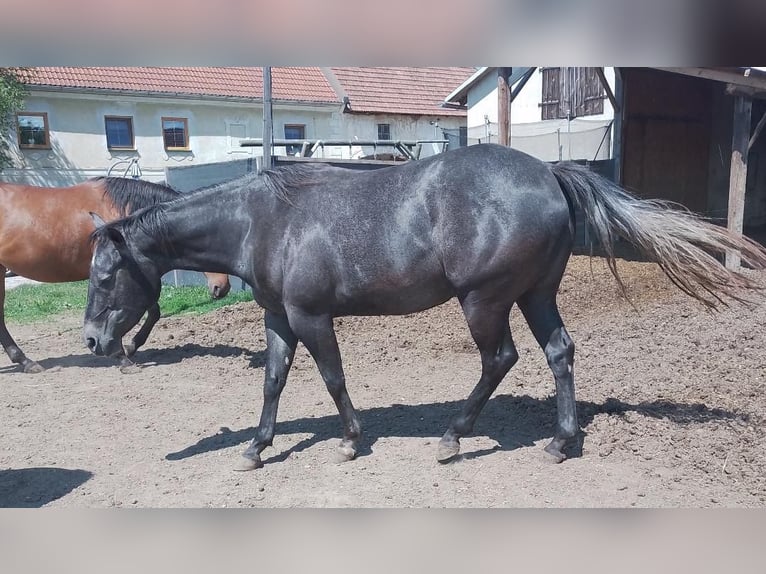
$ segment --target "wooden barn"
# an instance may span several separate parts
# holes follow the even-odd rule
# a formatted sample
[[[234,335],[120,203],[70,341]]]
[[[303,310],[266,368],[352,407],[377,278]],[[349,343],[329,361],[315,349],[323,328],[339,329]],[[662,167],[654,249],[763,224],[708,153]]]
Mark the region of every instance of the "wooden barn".
[[[766,121],[766,72],[749,68],[619,68],[616,98],[614,162],[616,178],[621,184],[642,196],[675,201],[762,241],[766,238],[766,138],[759,136]]]

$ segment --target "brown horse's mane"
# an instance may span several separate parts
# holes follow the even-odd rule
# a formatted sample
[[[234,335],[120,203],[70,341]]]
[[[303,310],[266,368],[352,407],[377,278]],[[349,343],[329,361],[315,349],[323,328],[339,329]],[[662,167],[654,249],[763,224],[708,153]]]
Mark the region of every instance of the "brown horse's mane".
[[[178,198],[183,194],[167,185],[136,179],[116,177],[97,177],[94,181],[102,183],[104,188],[104,197],[109,199],[122,217],[133,211]]]

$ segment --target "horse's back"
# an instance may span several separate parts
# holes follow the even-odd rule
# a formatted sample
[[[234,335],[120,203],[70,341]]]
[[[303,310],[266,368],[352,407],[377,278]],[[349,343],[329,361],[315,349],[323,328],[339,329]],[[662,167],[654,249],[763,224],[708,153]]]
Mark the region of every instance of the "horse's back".
[[[21,275],[41,281],[52,282],[74,281],[87,278],[90,256],[89,234],[94,228],[89,212],[96,212],[106,218],[113,218],[114,212],[110,205],[104,202],[103,193],[96,181],[90,180],[77,185],[61,188],[50,188],[20,184],[0,183],[0,263]]]

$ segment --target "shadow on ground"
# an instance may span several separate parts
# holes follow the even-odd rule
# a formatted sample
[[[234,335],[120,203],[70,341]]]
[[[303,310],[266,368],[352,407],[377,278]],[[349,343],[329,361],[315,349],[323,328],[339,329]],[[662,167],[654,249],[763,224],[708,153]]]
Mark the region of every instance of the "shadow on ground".
[[[83,470],[76,470],[48,467],[12,469],[0,471],[0,508],[39,508],[68,494],[91,478],[93,473]]]
[[[204,346],[193,343],[188,343],[174,347],[158,349],[139,350],[133,358],[137,364],[148,368],[154,365],[170,365],[179,363],[188,358],[199,356],[210,356],[222,358],[238,357],[243,355],[248,357],[252,368],[259,368],[264,366],[266,353],[262,351],[254,351],[240,347],[219,344],[212,346]],[[116,359],[98,356],[88,353],[84,353],[40,359],[36,359],[38,363],[47,370],[71,368],[75,367],[86,368],[114,368],[120,365]],[[17,372],[22,373],[22,368],[18,365],[12,364],[0,368],[0,374]]]
[[[501,449],[507,451],[534,445],[538,441],[551,438],[555,427],[556,398],[539,399],[528,396],[497,395],[489,401],[479,417],[472,435],[485,436],[495,440],[500,445],[488,450],[463,453],[464,458],[476,458]],[[439,437],[444,433],[451,418],[458,413],[464,401],[408,405],[399,404],[359,411],[364,435],[358,456],[370,455],[372,446],[379,437]],[[666,419],[678,424],[702,423],[715,420],[747,419],[746,415],[709,407],[701,404],[688,404],[659,401],[631,404],[610,397],[602,404],[578,401],[578,417],[584,432],[597,415],[621,416],[632,412],[659,419]],[[312,433],[312,435],[287,450],[269,458],[264,458],[264,463],[284,461],[294,452],[300,452],[322,441],[341,437],[341,423],[338,415],[283,421],[276,425],[276,434]],[[218,434],[206,437],[182,450],[166,455],[166,460],[178,460],[204,453],[235,446],[253,439],[256,431],[256,426],[234,431],[223,426]],[[581,444],[567,454],[571,457],[581,456]]]

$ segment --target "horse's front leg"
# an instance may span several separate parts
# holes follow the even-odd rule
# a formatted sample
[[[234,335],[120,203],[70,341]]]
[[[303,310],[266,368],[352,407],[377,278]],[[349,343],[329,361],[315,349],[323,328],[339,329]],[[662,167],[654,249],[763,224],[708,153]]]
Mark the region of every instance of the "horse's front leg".
[[[338,346],[331,314],[319,315],[307,314],[298,308],[288,308],[288,315],[291,328],[306,347],[315,361],[328,390],[334,401],[340,415],[343,426],[343,438],[338,449],[339,462],[351,460],[356,456],[361,435],[361,425],[347,391],[340,353]]]
[[[298,339],[291,329],[286,316],[265,311],[265,325],[267,345],[267,355],[265,367],[264,394],[264,399],[260,421],[255,437],[243,455],[243,460],[236,470],[253,470],[263,465],[259,454],[267,447],[271,445],[273,440],[279,399],[286,382],[287,378],[294,356]]]
[[[123,352],[116,357],[120,363],[120,369],[123,374],[133,374],[139,371],[140,367],[130,358],[134,355],[137,349],[145,343],[153,327],[160,318],[160,312],[158,304],[156,303],[147,310],[147,314],[145,322],[133,338],[130,343],[123,345]]]
[[[147,311],[146,320],[129,344],[123,346],[126,357],[131,357],[135,354],[136,350],[144,344],[148,338],[149,334],[154,326],[158,321],[160,317],[160,311],[158,303],[154,303]]]
[[[2,281],[0,281],[0,342],[11,361],[21,365],[25,373],[39,373],[45,370],[40,364],[27,358],[12,337],[6,327],[4,315],[5,289],[5,276],[6,268],[0,264],[0,273],[2,273]]]

